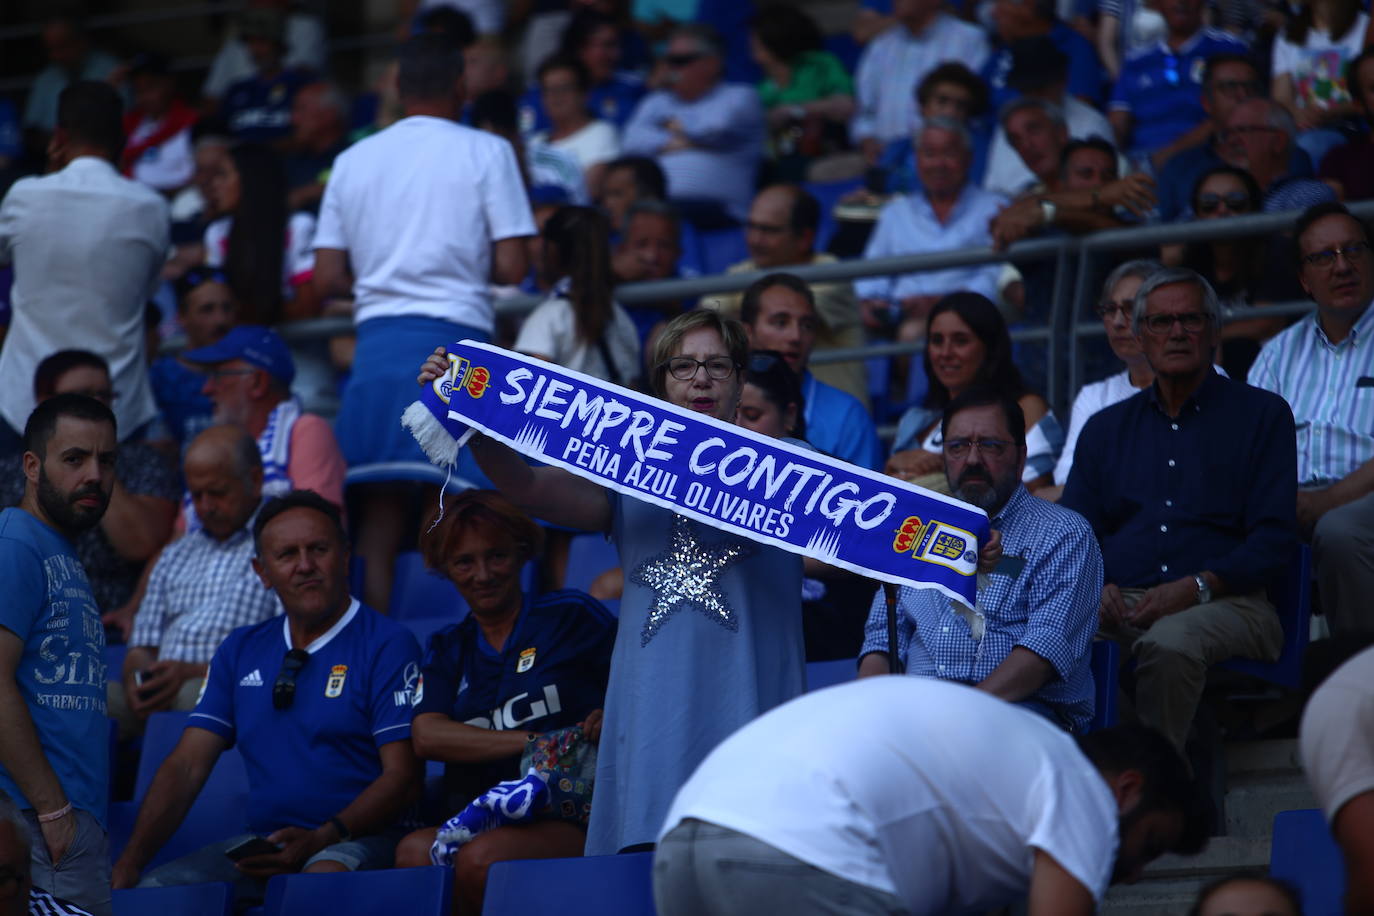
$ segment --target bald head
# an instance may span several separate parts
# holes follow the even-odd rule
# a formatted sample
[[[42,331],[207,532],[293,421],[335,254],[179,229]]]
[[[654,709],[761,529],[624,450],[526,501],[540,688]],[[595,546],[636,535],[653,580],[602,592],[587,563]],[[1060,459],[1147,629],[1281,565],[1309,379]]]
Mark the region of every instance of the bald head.
[[[263,474],[261,457],[255,440],[241,428],[226,425],[213,427],[199,434],[187,448],[184,460],[184,475],[196,514],[206,532],[216,539],[223,540],[244,529],[260,503]]]

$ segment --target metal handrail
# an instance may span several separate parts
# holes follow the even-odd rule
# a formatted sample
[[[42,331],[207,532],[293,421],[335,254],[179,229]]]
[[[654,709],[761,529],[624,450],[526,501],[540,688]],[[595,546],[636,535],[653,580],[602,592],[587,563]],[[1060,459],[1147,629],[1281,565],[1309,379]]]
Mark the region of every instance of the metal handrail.
[[[1116,251],[1268,235],[1292,230],[1298,212],[1239,216],[1213,220],[1106,230],[1083,236],[1027,240],[1003,250],[976,248],[865,260],[858,259],[784,268],[809,282],[831,282],[968,265],[1057,259],[1055,287],[1049,321],[1044,325],[1011,329],[1012,341],[1047,343],[1049,374],[1045,395],[1052,405],[1059,406],[1060,348],[1068,351],[1068,396],[1078,389],[1079,340],[1106,334],[1100,322],[1075,320],[1097,296],[1092,270],[1093,259]],[[739,291],[771,271],[757,270],[713,276],[626,284],[616,288],[616,301],[628,305],[697,298],[707,294]],[[909,342],[877,343],[862,347],[829,349],[812,354],[811,363],[821,365],[919,353],[926,347],[923,340]],[[351,317],[334,316],[287,323],[277,327],[285,340],[292,342],[351,335],[355,329]],[[1310,302],[1287,302],[1264,306],[1227,309],[1223,316],[1224,323],[1258,317],[1278,317],[1306,314],[1315,306]],[[518,316],[528,312],[544,300],[539,296],[520,294],[497,299],[494,310],[501,316]],[[1360,218],[1374,218],[1374,200],[1349,205],[1349,209]],[[163,352],[177,352],[178,341],[166,342]]]

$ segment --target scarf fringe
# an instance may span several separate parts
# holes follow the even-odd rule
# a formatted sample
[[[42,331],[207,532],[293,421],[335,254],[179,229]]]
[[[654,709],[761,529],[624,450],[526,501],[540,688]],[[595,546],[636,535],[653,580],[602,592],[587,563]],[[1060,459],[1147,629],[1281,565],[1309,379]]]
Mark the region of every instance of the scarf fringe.
[[[401,418],[401,423],[414,437],[429,460],[437,466],[451,468],[456,465],[458,454],[467,436],[456,440],[422,401],[418,400],[407,407]]]

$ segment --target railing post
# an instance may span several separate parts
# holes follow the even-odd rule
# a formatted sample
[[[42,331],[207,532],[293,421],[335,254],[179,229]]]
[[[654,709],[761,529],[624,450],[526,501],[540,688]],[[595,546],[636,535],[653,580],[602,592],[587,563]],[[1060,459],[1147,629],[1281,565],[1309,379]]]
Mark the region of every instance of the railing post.
[[[1073,299],[1067,325],[1068,363],[1068,379],[1067,402],[1071,407],[1072,401],[1081,385],[1081,363],[1078,330],[1079,319],[1087,302],[1092,301],[1092,292],[1087,288],[1092,276],[1091,267],[1094,261],[1094,253],[1090,247],[1080,245]],[[1066,414],[1064,421],[1066,428],[1070,418]]]

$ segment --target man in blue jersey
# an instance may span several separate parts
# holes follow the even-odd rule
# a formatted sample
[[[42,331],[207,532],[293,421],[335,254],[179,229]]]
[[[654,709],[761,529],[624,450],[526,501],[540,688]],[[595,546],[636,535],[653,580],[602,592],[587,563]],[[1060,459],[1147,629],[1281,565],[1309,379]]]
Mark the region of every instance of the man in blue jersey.
[[[156,869],[143,878],[144,887],[231,880],[242,898],[260,897],[268,877],[279,873],[338,871],[390,867],[402,828],[397,825],[421,787],[420,769],[410,743],[412,693],[419,676],[419,648],[410,632],[349,596],[347,584],[348,553],[337,507],[311,491],[295,491],[267,502],[254,524],[255,572],[280,598],[286,615],[234,631],[214,654],[203,694],[180,740],[150,786],[132,837],[114,869],[114,887],[134,886],[142,868],[176,829],[222,751],[238,742],[250,784],[244,812],[252,834],[234,836]],[[279,850],[232,861],[224,853],[253,835],[262,836]]]
[[[1149,156],[1156,170],[1174,154],[1205,141],[1213,129],[1200,100],[1206,58],[1218,53],[1245,54],[1245,44],[1227,33],[1202,26],[1202,0],[1169,0],[1160,7],[1166,23],[1166,35],[1155,45],[1139,49],[1126,59],[1111,98],[1109,115],[1119,146],[1133,155]]]
[[[71,546],[77,535],[99,523],[113,490],[116,442],[115,419],[108,406],[85,396],[64,393],[44,401],[31,414],[26,425],[23,464],[26,486],[21,506],[0,511],[0,580],[7,594],[0,607],[0,786],[24,811],[32,845],[33,884],[103,916],[110,913],[108,846],[103,824],[108,801],[108,725],[105,718],[104,633],[87,577]]]

